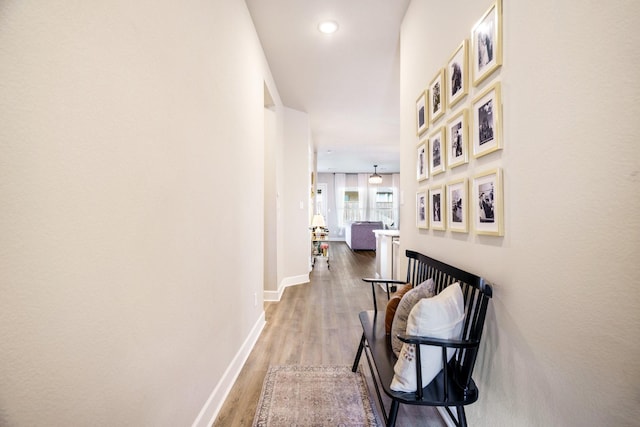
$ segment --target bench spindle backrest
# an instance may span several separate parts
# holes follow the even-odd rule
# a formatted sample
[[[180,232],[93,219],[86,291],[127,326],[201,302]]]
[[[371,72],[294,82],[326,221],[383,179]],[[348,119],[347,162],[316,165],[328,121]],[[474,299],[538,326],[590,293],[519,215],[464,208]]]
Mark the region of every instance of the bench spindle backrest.
[[[453,371],[455,379],[459,386],[466,389],[470,381],[478,352],[489,300],[492,296],[492,288],[480,277],[444,263],[414,251],[407,250],[406,255],[409,262],[407,273],[407,282],[415,286],[430,278],[434,281],[436,294],[452,283],[459,282],[462,290],[465,306],[465,316],[461,340],[473,342],[479,344],[467,349],[458,349],[449,363]]]

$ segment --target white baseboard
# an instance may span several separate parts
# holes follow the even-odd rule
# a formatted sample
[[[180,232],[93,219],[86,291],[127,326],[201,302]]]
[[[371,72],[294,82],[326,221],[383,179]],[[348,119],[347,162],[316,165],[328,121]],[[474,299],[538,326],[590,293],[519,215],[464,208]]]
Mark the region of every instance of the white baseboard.
[[[226,398],[230,392],[247,359],[259,337],[266,323],[264,310],[261,315],[250,332],[243,344],[209,397],[191,427],[208,427],[212,426]]]
[[[276,302],[280,301],[282,293],[283,293],[283,288],[282,288],[278,291],[264,291],[263,296],[264,301],[271,301]]]
[[[285,288],[291,286],[303,284],[309,282],[309,274],[294,276],[283,279],[277,291],[263,291],[263,297],[265,301],[273,301],[275,302],[280,301]]]

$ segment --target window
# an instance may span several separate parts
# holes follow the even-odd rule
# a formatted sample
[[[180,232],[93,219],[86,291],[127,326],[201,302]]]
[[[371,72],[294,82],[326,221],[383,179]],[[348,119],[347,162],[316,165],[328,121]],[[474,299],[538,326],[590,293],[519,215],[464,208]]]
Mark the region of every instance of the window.
[[[393,205],[393,194],[392,189],[388,188],[375,190],[369,194],[370,202],[366,203],[360,199],[360,195],[357,189],[350,188],[345,191],[344,196],[344,205],[343,218],[345,223],[357,221],[381,221],[388,226],[394,224]]]
[[[390,190],[388,191],[378,191],[376,194],[376,204],[392,204],[393,200],[393,194]]]
[[[346,189],[344,195],[344,210],[343,219],[345,223],[348,223],[361,220],[362,216],[359,204],[359,193],[357,189]]]
[[[395,176],[382,185],[368,185],[368,174],[340,174],[336,173],[335,180],[336,219],[340,230],[349,224],[358,221],[381,221],[385,227],[399,228],[399,192]]]
[[[370,213],[370,220],[375,221],[382,221],[386,225],[390,226],[394,224],[393,203],[393,193],[391,188],[386,189],[377,189],[375,196],[375,202]]]

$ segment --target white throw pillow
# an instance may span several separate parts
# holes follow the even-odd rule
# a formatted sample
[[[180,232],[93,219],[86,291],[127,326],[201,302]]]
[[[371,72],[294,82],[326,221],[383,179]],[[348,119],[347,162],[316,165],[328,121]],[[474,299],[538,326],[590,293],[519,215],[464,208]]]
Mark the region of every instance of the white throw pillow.
[[[459,339],[461,335],[464,317],[464,302],[462,292],[459,283],[454,283],[442,290],[438,295],[420,300],[413,308],[408,316],[406,334],[410,335],[444,339]],[[394,368],[395,374],[390,387],[393,391],[413,392],[417,391],[417,385],[415,361],[415,345],[403,343],[399,358]],[[435,346],[421,345],[422,385],[426,386],[435,378],[442,369],[442,354],[441,347]],[[449,348],[447,352],[447,362],[454,355],[455,349]]]
[[[408,317],[415,304],[422,299],[434,296],[435,292],[434,290],[435,284],[433,280],[429,278],[404,294],[399,303],[392,322],[391,333],[391,343],[392,349],[397,358],[399,357],[403,342],[397,338],[397,334],[403,334],[406,332]]]

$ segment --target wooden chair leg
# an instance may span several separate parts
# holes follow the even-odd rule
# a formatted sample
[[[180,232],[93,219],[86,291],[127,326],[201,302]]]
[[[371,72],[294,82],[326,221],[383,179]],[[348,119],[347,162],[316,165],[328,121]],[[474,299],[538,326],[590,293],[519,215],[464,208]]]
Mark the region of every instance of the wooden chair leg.
[[[395,425],[398,413],[399,407],[399,402],[396,400],[392,400],[392,401],[387,422],[387,427],[395,427]]]
[[[372,294],[374,309],[374,313],[378,314],[377,313],[377,303],[375,290],[375,286],[373,282],[371,284]]]
[[[363,333],[357,353],[352,367],[352,372],[356,373],[359,364],[359,360],[360,360],[365,343],[365,337],[364,333]]]
[[[467,423],[466,418],[465,411],[463,406],[457,406],[456,409],[457,410],[458,424],[459,427],[467,427]]]

